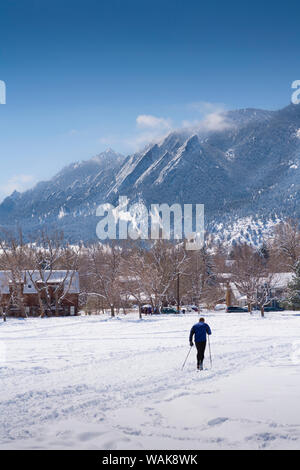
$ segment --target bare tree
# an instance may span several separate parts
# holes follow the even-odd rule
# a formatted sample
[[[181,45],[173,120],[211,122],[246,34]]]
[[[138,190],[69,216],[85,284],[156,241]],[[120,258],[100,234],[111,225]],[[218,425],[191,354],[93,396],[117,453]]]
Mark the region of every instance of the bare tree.
[[[258,285],[257,286],[257,294],[256,298],[257,304],[260,309],[261,313],[261,316],[264,317],[265,313],[265,308],[270,302],[272,300],[276,298],[273,294],[274,280],[274,274],[272,273],[265,273],[265,274],[264,278],[261,278]]]
[[[260,309],[262,318],[264,315],[264,308],[274,299],[273,292],[275,277],[270,267],[268,259],[261,250],[257,250],[250,246],[245,244],[236,247],[233,254],[234,262],[231,271],[231,279],[234,283],[241,294],[247,296],[248,311],[251,312],[253,304],[256,304]]]
[[[282,267],[289,270],[289,271],[294,270],[297,262],[300,258],[300,240],[299,221],[297,220],[290,219],[286,221],[281,223],[275,227],[274,232],[274,236],[271,242],[271,246],[273,251]]]
[[[44,233],[37,242],[31,243],[26,246],[25,251],[27,258],[25,273],[26,280],[28,279],[33,286],[37,295],[41,317],[45,316],[46,312],[51,312],[55,308],[55,314],[59,315],[60,308],[63,302],[69,294],[76,272],[78,271],[81,247],[71,247],[65,243],[62,235],[51,237]],[[59,276],[57,276],[56,270],[60,270]]]
[[[251,313],[253,304],[257,301],[257,290],[261,279],[264,274],[265,267],[263,265],[259,255],[254,248],[246,244],[235,246],[233,253],[233,263],[231,267],[231,280],[236,286],[239,292],[247,298],[248,311]]]
[[[186,253],[182,245],[175,245],[169,242],[162,240],[158,240],[153,245],[145,254],[144,281],[144,288],[151,302],[153,307],[160,309],[163,305],[168,304],[170,290],[172,285],[179,276],[183,275],[185,271]]]
[[[217,279],[213,257],[208,243],[206,243],[201,250],[189,253],[188,263],[188,267],[190,286],[189,294],[193,302],[196,302],[199,312],[201,303],[208,301],[208,304],[213,303],[213,299],[217,299],[220,292]]]
[[[147,289],[146,285],[147,277],[147,269],[145,259],[145,250],[138,247],[131,250],[130,254],[123,260],[122,271],[122,293],[133,298],[137,304],[139,309],[139,318],[142,319],[142,307],[144,300],[145,302],[146,295],[145,293]]]
[[[23,270],[26,259],[22,234],[20,231],[19,237],[15,237],[11,234],[7,233],[4,234],[4,239],[0,240],[0,247],[2,254],[0,261],[2,270],[6,271],[7,278],[7,282],[10,288],[10,293],[9,302],[17,306],[23,317],[25,317],[26,313],[24,303],[23,289],[24,281],[24,272]]]
[[[111,311],[111,316],[115,317],[115,309],[119,307],[121,303],[120,293],[121,291],[120,279],[121,273],[121,267],[122,251],[120,246],[116,245],[116,243],[112,243],[111,246],[104,246],[100,244],[97,244],[90,247],[88,255],[89,263],[89,270],[87,274],[90,282],[92,282],[93,288],[88,294],[94,294],[102,297]]]

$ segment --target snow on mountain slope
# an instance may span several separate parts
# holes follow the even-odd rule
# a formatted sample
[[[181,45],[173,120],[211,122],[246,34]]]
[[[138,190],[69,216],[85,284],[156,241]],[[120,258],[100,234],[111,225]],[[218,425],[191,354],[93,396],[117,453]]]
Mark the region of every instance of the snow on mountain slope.
[[[90,215],[94,217],[95,209],[103,200],[125,158],[110,149],[89,160],[75,163],[65,168],[49,181],[39,183],[32,189],[22,194],[18,193],[5,199],[0,206],[0,225],[12,229],[17,225],[22,227],[26,235],[46,227],[51,231],[54,227],[65,231],[67,237],[75,241],[85,239],[95,232],[95,220],[89,224],[89,220],[84,224],[82,219]]]
[[[16,192],[0,205],[0,225],[8,229],[21,225],[26,235],[44,228],[51,230],[54,226],[64,231],[66,236],[73,242],[95,240],[97,220],[95,216],[96,208],[100,203],[109,202],[118,205],[119,195],[126,196],[133,202],[142,201],[148,206],[153,203],[197,203],[205,205],[206,229],[217,234],[217,227],[222,223],[226,239],[230,238],[230,232],[235,232],[231,239],[239,239],[235,229],[249,217],[258,221],[256,243],[261,243],[265,229],[270,221],[281,220],[286,217],[299,217],[300,181],[299,175],[300,161],[300,105],[291,105],[279,111],[267,111],[250,109],[226,112],[226,127],[222,130],[185,129],[171,132],[167,137],[126,158],[109,150],[90,160],[70,165],[48,182],[39,183],[35,188],[22,194]],[[222,240],[222,232],[217,236]]]
[[[283,220],[275,216],[273,219],[267,219],[263,220],[252,216],[248,216],[233,220],[231,224],[226,224],[220,223],[216,226],[213,226],[211,230],[214,234],[215,241],[223,244],[229,247],[236,243],[247,243],[256,246],[261,244],[265,238],[265,241],[273,235],[275,226]]]

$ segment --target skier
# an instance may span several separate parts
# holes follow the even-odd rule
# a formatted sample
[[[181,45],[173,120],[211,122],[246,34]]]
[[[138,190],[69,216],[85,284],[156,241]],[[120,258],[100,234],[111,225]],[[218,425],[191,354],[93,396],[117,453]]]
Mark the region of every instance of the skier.
[[[205,318],[200,318],[198,323],[193,326],[190,332],[189,340],[191,348],[193,345],[193,338],[195,335],[195,343],[197,350],[197,370],[203,370],[204,355],[206,347],[206,335],[212,335],[211,330],[209,326],[205,322]]]

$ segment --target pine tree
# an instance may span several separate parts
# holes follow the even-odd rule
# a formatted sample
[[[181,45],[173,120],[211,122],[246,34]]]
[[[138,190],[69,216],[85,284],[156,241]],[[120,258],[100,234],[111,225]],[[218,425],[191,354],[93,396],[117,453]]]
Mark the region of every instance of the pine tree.
[[[288,285],[288,300],[290,305],[294,308],[300,308],[300,259],[296,264],[294,270],[294,275],[292,280]]]

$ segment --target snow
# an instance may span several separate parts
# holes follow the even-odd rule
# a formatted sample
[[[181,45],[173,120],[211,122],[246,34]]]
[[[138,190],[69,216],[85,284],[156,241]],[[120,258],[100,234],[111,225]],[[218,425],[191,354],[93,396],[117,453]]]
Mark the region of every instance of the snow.
[[[234,149],[229,149],[225,152],[225,156],[227,160],[232,161],[235,159],[235,153]]]
[[[153,316],[139,320],[137,312],[111,319],[107,316],[13,319],[0,323],[0,363],[1,385],[0,414],[0,449],[253,449],[298,449],[300,445],[300,415],[299,398],[300,376],[300,348],[299,333],[300,315],[296,312],[268,313],[265,319],[243,313],[206,312],[205,316],[213,331],[211,342],[213,357],[213,369],[207,357],[204,372],[195,370],[195,347],[190,355],[184,371],[181,367],[189,349],[188,336],[190,328],[199,319],[197,314]]]
[[[52,270],[54,271],[44,270],[44,281],[48,284],[64,284],[64,292],[71,294],[80,294],[79,280],[79,276],[78,272],[62,270]],[[23,292],[25,294],[32,294],[36,293],[36,290],[32,282],[32,281],[36,283],[41,282],[41,275],[39,271],[22,271],[22,277],[26,282],[24,283]],[[9,286],[12,282],[11,275],[11,271],[0,271],[0,295],[5,294],[9,294],[10,290]],[[76,249],[76,248],[73,244],[73,248]]]
[[[62,219],[63,218],[67,215],[64,208],[62,207],[61,206],[60,211],[58,217],[58,219]]]
[[[214,235],[216,241],[220,241],[226,246],[231,246],[233,242],[248,243],[254,245],[261,244],[263,240],[262,233],[264,238],[272,237],[275,226],[279,224],[282,221],[277,215],[274,221],[273,219],[262,220],[257,217],[250,216],[237,218],[228,225],[224,227],[222,223],[215,226]]]

